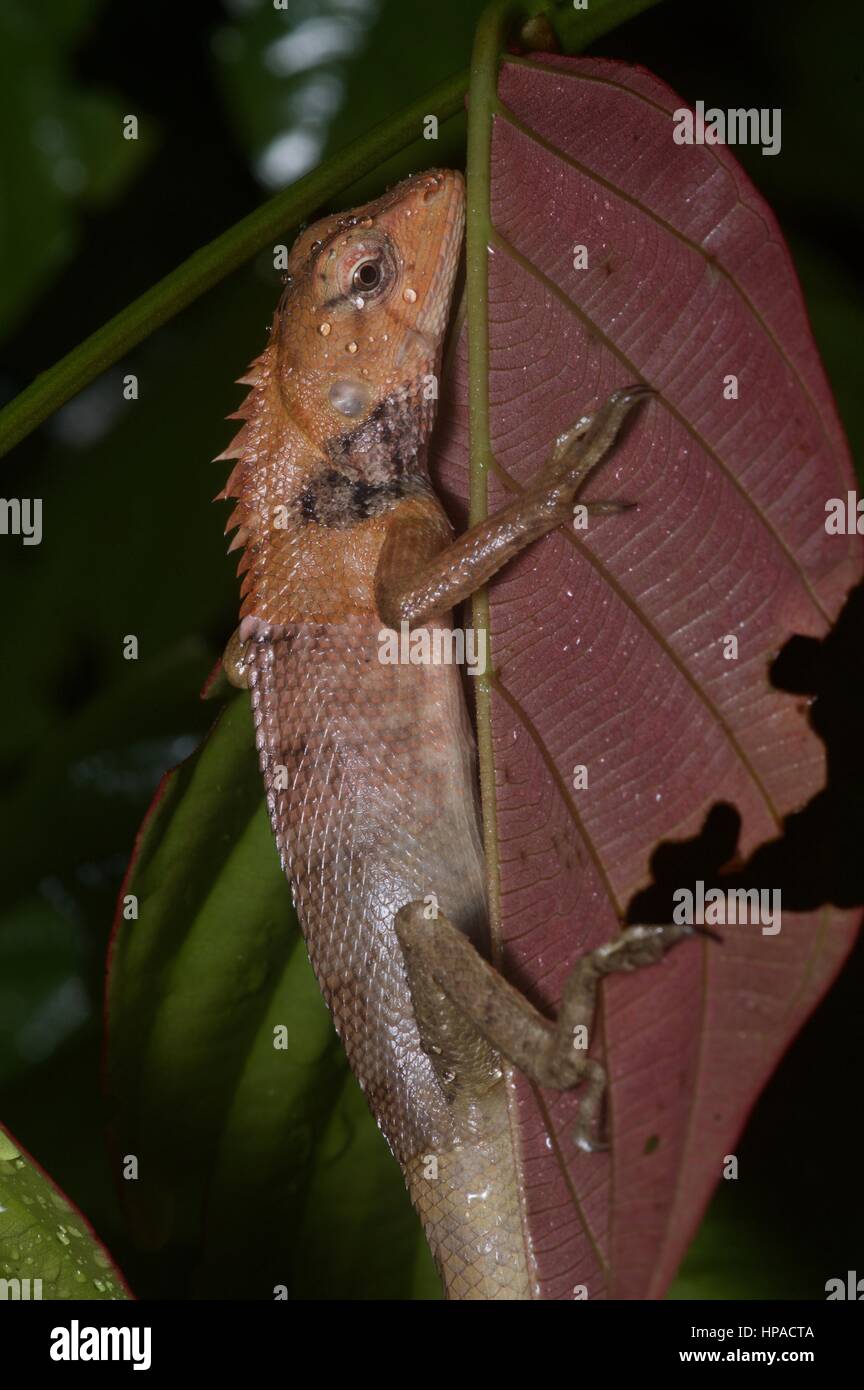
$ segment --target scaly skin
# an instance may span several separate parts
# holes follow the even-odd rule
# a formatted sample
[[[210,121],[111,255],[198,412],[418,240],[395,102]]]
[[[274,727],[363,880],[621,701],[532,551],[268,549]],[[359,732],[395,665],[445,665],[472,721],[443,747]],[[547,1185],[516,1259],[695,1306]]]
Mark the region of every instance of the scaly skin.
[[[315,971],[355,1074],[402,1169],[450,1298],[531,1298],[532,1266],[520,1208],[519,1166],[510,1114],[511,1069],[470,1028],[454,1025],[440,1054],[425,1050],[393,920],[400,907],[434,893],[444,913],[483,951],[488,950],[484,868],[478,818],[473,739],[455,666],[383,664],[379,658],[382,619],[375,596],[382,547],[390,577],[438,554],[451,541],[450,527],[427,479],[426,451],[435,405],[428,381],[437,372],[462,234],[464,194],[459,174],[437,170],[413,177],[367,207],[318,222],[296,241],[268,346],[244,380],[253,387],[238,415],[245,423],[225,456],[239,460],[222,495],[238,498],[227,527],[239,527],[234,545],[244,545],[240,638],[271,819]],[[450,1043],[459,1067],[447,1067]]]

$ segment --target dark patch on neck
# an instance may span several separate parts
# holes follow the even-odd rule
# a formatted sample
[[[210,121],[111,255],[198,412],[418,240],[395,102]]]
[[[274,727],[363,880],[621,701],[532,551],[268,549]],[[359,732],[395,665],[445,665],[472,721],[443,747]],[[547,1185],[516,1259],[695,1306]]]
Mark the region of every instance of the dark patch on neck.
[[[431,489],[425,470],[425,448],[431,421],[431,406],[417,395],[399,391],[381,401],[362,425],[332,438],[325,443],[327,462],[306,484],[295,500],[302,522],[338,529],[347,528],[390,509],[405,496],[430,495]]]
[[[388,510],[405,497],[431,494],[431,487],[425,479],[415,475],[404,475],[386,482],[371,483],[365,479],[349,475],[338,470],[325,468],[309,481],[298,496],[298,508],[303,521],[334,529],[346,529]]]

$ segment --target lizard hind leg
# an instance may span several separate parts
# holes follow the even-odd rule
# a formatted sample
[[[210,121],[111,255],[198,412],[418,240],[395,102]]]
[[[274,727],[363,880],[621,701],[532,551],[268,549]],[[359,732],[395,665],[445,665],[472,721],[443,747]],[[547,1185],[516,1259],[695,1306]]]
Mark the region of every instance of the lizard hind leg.
[[[481,1074],[490,1075],[497,1052],[539,1086],[565,1090],[585,1083],[574,1142],[586,1152],[606,1146],[595,1136],[607,1084],[603,1066],[587,1055],[599,981],[609,974],[632,971],[658,963],[669,948],[695,933],[691,925],[642,925],[625,928],[618,937],[578,959],[566,983],[557,1019],[553,1021],[541,1014],[522,993],[482,957],[465,935],[442,914],[430,918],[423,903],[415,901],[399,910],[395,924],[423,1044],[448,1092],[471,1090],[478,1085],[478,1060]]]

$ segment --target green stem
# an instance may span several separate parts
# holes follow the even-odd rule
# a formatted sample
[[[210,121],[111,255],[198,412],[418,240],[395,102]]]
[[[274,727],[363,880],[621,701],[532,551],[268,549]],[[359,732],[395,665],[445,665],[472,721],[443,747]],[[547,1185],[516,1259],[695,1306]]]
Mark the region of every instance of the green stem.
[[[416,139],[424,115],[435,113],[442,122],[461,110],[469,75],[463,71],[437,86],[397,115],[378,126],[206,245],[37,378],[0,412],[0,457],[31,433],[42,421],[162,325],[247,260]],[[558,8],[556,23],[565,50],[574,51],[658,0],[592,0],[590,11],[575,11],[562,0],[496,0],[480,18],[472,60],[472,117],[469,123],[469,204],[468,242],[469,300],[477,317],[477,329],[472,334],[471,379],[472,456],[480,460],[481,475],[472,489],[472,517],[483,514],[488,460],[488,396],[474,368],[488,357],[488,313],[486,305],[484,227],[488,232],[489,154],[498,60],[508,24],[517,15],[524,18]]]
[[[551,7],[550,0],[493,0],[478,20],[471,62],[467,154],[466,295],[469,329],[469,434],[471,462],[470,525],[484,518],[487,508],[487,477],[490,458],[488,375],[489,351],[488,306],[488,248],[492,230],[490,208],[492,120],[496,105],[499,60],[511,22],[517,17],[526,18]]]
[[[9,451],[53,412],[152,333],[231,272],[341,192],[418,138],[426,114],[436,114],[441,122],[461,111],[468,82],[468,72],[462,72],[432,89],[393,118],[384,121],[192,255],[35,380],[0,412],[0,456]]]
[[[468,182],[466,232],[466,298],[468,329],[469,379],[468,389],[470,466],[469,525],[481,521],[488,513],[488,474],[492,456],[489,399],[489,318],[488,299],[489,247],[493,230],[490,204],[493,119],[496,112],[499,63],[511,26],[545,12],[555,12],[557,35],[568,52],[577,52],[601,34],[657,2],[653,0],[593,0],[588,11],[563,8],[563,0],[492,0],[477,24],[470,73],[467,166]],[[475,683],[478,750],[484,841],[488,871],[490,931],[493,960],[500,965],[500,897],[495,777],[491,716],[491,678],[483,675]],[[472,600],[472,624],[486,633],[487,664],[492,670],[488,590],[477,591]]]
[[[517,20],[525,21],[542,13],[554,14],[558,38],[568,53],[576,53],[601,35],[659,2],[655,0],[592,0],[587,10],[578,10],[567,0],[493,0],[481,14],[475,33],[470,72],[468,136],[467,148],[466,295],[469,330],[469,433],[471,464],[470,501],[470,525],[482,520],[487,513],[488,470],[491,459],[488,388],[489,342],[488,315],[488,251],[492,230],[490,206],[493,117],[497,109],[498,68],[508,35]]]
[[[488,510],[488,472],[490,461],[488,260],[492,228],[490,208],[492,123],[496,101],[499,63],[509,25],[517,14],[526,17],[550,6],[543,3],[522,3],[518,0],[494,0],[480,17],[475,35],[470,74],[467,158],[466,252],[466,301],[468,325],[469,381],[468,389],[470,470],[469,525],[484,519]],[[474,685],[483,834],[487,873],[490,942],[493,964],[501,965],[500,891],[494,755],[492,741],[490,678],[483,674]],[[488,591],[485,587],[474,594],[471,607],[473,628],[485,633],[486,649],[490,653]]]

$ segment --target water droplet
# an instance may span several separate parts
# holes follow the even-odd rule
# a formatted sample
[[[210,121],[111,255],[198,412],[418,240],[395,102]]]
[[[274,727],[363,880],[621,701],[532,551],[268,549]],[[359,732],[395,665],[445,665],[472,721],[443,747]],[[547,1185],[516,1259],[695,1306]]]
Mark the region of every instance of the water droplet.
[[[357,352],[358,348],[357,342],[353,340],[346,345],[346,349],[349,353],[353,354]]]
[[[324,321],[319,326],[319,333],[323,336],[328,336],[331,331],[331,326],[330,322]]]
[[[490,1194],[490,1188],[487,1186],[479,1191],[466,1193],[466,1200],[469,1205],[474,1202],[487,1200]]]
[[[20,1153],[8,1136],[0,1130],[0,1161],[8,1162],[18,1157]]]
[[[417,298],[417,292],[412,288],[406,287],[403,292],[403,298],[407,303],[412,304],[416,302]]]

